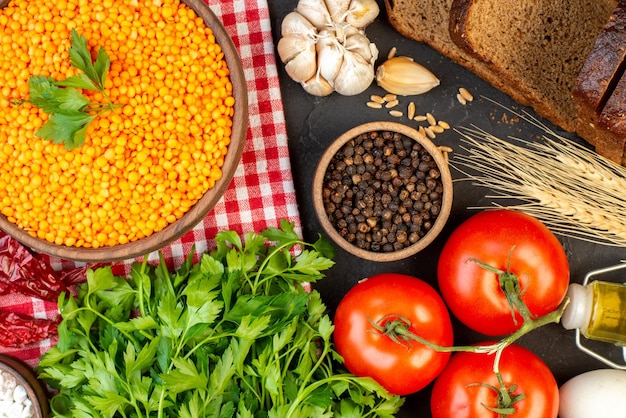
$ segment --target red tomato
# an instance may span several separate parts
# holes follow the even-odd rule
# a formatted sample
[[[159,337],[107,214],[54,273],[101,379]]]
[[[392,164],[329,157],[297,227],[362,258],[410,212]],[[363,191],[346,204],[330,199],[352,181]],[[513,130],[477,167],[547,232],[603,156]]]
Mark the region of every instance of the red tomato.
[[[360,282],[348,291],[338,306],[334,320],[335,325],[334,340],[337,351],[344,359],[346,368],[355,375],[371,377],[393,394],[402,395],[413,393],[425,387],[442,371],[451,353],[441,353],[413,340],[394,341],[390,336],[376,328],[370,321],[384,326],[394,320],[411,323],[406,327],[412,333],[440,346],[450,346],[453,342],[453,334],[450,316],[440,295],[427,283],[417,278],[400,274],[379,274]]]
[[[445,244],[438,263],[438,283],[442,295],[452,313],[468,327],[483,334],[491,336],[510,334],[521,326],[522,318],[516,310],[517,325],[513,320],[511,309],[499,284],[498,275],[483,268],[471,260],[476,259],[500,270],[509,270],[518,277],[521,288],[521,297],[532,314],[537,317],[551,312],[557,308],[564,298],[569,284],[569,265],[564,249],[558,240],[546,226],[529,215],[514,210],[488,210],[474,215],[455,229]]]
[[[432,418],[496,418],[500,416],[495,412],[491,411],[486,407],[498,408],[497,392],[487,386],[500,387],[493,369],[495,355],[460,352],[453,355],[448,364],[435,382],[431,396],[431,406]],[[514,397],[523,393],[526,397],[512,404],[516,411],[507,417],[512,418],[556,418],[558,414],[559,402],[558,386],[552,373],[543,361],[531,351],[518,345],[513,344],[504,349],[499,365],[501,375],[505,386],[510,389],[515,384],[515,390],[510,394]]]

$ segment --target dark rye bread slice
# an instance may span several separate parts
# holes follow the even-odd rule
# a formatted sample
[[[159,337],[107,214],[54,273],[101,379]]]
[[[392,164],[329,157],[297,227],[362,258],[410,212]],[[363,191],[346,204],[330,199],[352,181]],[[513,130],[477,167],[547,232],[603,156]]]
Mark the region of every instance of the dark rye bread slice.
[[[624,150],[626,143],[626,74],[622,74],[620,79],[600,114],[598,128],[596,131],[597,136],[595,140],[596,151],[602,155],[621,165],[626,165],[626,156]]]
[[[626,5],[619,4],[613,12],[605,27],[596,40],[595,45],[588,57],[578,77],[572,93],[577,112],[577,125],[576,130],[579,135],[595,146],[597,152],[617,163],[622,163],[624,154],[624,143],[626,139],[626,133],[619,112],[625,109],[624,93],[619,90],[624,88],[624,82],[619,83],[625,70],[626,46]],[[605,113],[602,112],[608,103]],[[615,127],[611,122],[616,121]]]
[[[468,69],[492,85],[510,96],[519,103],[523,105],[531,105],[528,96],[531,92],[524,92],[517,87],[515,81],[505,79],[491,69],[491,67],[480,59],[461,48],[452,41],[448,27],[452,0],[384,0],[388,20],[394,29],[407,38],[427,44],[443,55]]]
[[[571,93],[586,58],[594,47],[596,38],[608,20],[617,3],[613,0],[452,0],[449,23],[450,36],[455,44],[482,61],[503,79],[509,80],[526,95],[531,105],[537,112],[565,130],[574,131],[576,127],[576,110]]]

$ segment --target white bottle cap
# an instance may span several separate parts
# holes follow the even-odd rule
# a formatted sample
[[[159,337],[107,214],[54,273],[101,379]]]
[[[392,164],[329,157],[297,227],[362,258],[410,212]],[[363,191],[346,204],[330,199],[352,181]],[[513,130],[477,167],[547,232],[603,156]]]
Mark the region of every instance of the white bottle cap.
[[[585,330],[589,323],[591,312],[592,299],[591,288],[585,288],[582,284],[573,283],[569,285],[566,297],[570,297],[570,301],[561,318],[561,323],[564,328],[568,330],[577,329]]]

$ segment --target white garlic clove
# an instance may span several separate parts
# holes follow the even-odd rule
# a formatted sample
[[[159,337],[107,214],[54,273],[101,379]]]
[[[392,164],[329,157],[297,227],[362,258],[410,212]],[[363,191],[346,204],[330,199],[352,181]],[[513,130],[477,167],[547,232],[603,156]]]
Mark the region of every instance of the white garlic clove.
[[[372,57],[370,61],[371,64],[374,65],[379,56],[379,51],[375,43],[370,43],[370,52]]]
[[[333,22],[338,23],[342,22],[345,20],[351,1],[352,0],[326,0],[325,3],[328,10],[331,18]]]
[[[323,29],[318,32],[317,39],[318,41],[325,40],[329,39],[330,38],[336,39],[336,32],[334,27],[329,27],[324,29]]]
[[[316,72],[316,50],[314,44],[309,44],[307,47],[285,64],[285,70],[290,78],[297,82],[304,82],[314,76]]]
[[[301,35],[309,37],[314,38],[317,33],[316,28],[303,16],[299,13],[295,12],[291,12],[286,15],[281,24],[281,35],[285,36],[289,34],[294,34]]]
[[[277,46],[279,57],[283,63],[288,63],[301,53],[315,44],[311,39],[299,34],[288,34],[280,39]]]
[[[301,83],[302,87],[306,92],[315,96],[323,97],[332,94],[334,90],[333,86],[325,79],[321,75],[317,74],[310,79],[306,81]]]
[[[362,56],[367,61],[373,64],[378,57],[378,50],[374,43],[371,43],[367,37],[361,32],[356,32],[346,38],[344,45],[345,49],[356,53]]]
[[[325,0],[300,0],[297,5],[296,10],[299,13],[304,17],[319,30],[332,26],[332,19],[324,1]]]
[[[341,43],[345,43],[346,39],[354,34],[362,32],[360,30],[349,24],[345,22],[341,22],[334,25],[334,29],[336,33],[337,40]]]
[[[341,68],[334,81],[334,89],[340,94],[346,96],[351,96],[359,94],[366,90],[371,84],[374,79],[374,67],[360,55],[349,51],[345,51]]]
[[[322,31],[321,34],[326,33],[327,37],[320,37],[316,45],[318,73],[332,85],[335,78],[339,71],[343,61],[344,49],[343,47],[329,31]]]
[[[380,8],[375,0],[352,0],[346,17],[346,22],[355,27],[360,29],[364,28],[374,21],[380,12]]]

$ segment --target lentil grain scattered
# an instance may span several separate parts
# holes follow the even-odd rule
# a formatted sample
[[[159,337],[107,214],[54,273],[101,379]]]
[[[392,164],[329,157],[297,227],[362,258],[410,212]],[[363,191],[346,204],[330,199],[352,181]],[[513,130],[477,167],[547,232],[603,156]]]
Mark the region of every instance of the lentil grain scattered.
[[[0,60],[0,212],[9,220],[36,237],[61,245],[95,248],[127,243],[152,234],[183,216],[222,175],[221,170],[230,142],[234,101],[233,89],[224,55],[212,32],[190,8],[177,0],[146,1],[142,0],[67,0],[51,2],[40,0],[14,0],[0,12],[0,37],[3,47]],[[112,61],[104,87],[112,102],[123,105],[100,117],[88,128],[86,144],[74,150],[35,137],[34,133],[49,116],[27,102],[17,108],[12,102],[28,99],[28,79],[34,75],[48,76],[57,80],[76,75],[68,56],[71,29],[75,29],[86,38],[92,51],[103,46]],[[105,99],[100,92],[84,91],[85,96],[98,103]]]
[[[397,251],[415,244],[431,229],[441,210],[443,195],[443,184],[440,171],[434,159],[422,145],[401,133],[388,131],[374,131],[359,135],[342,146],[331,160],[325,172],[322,197],[325,210],[330,222],[344,239],[361,249],[374,252],[390,252]]]

